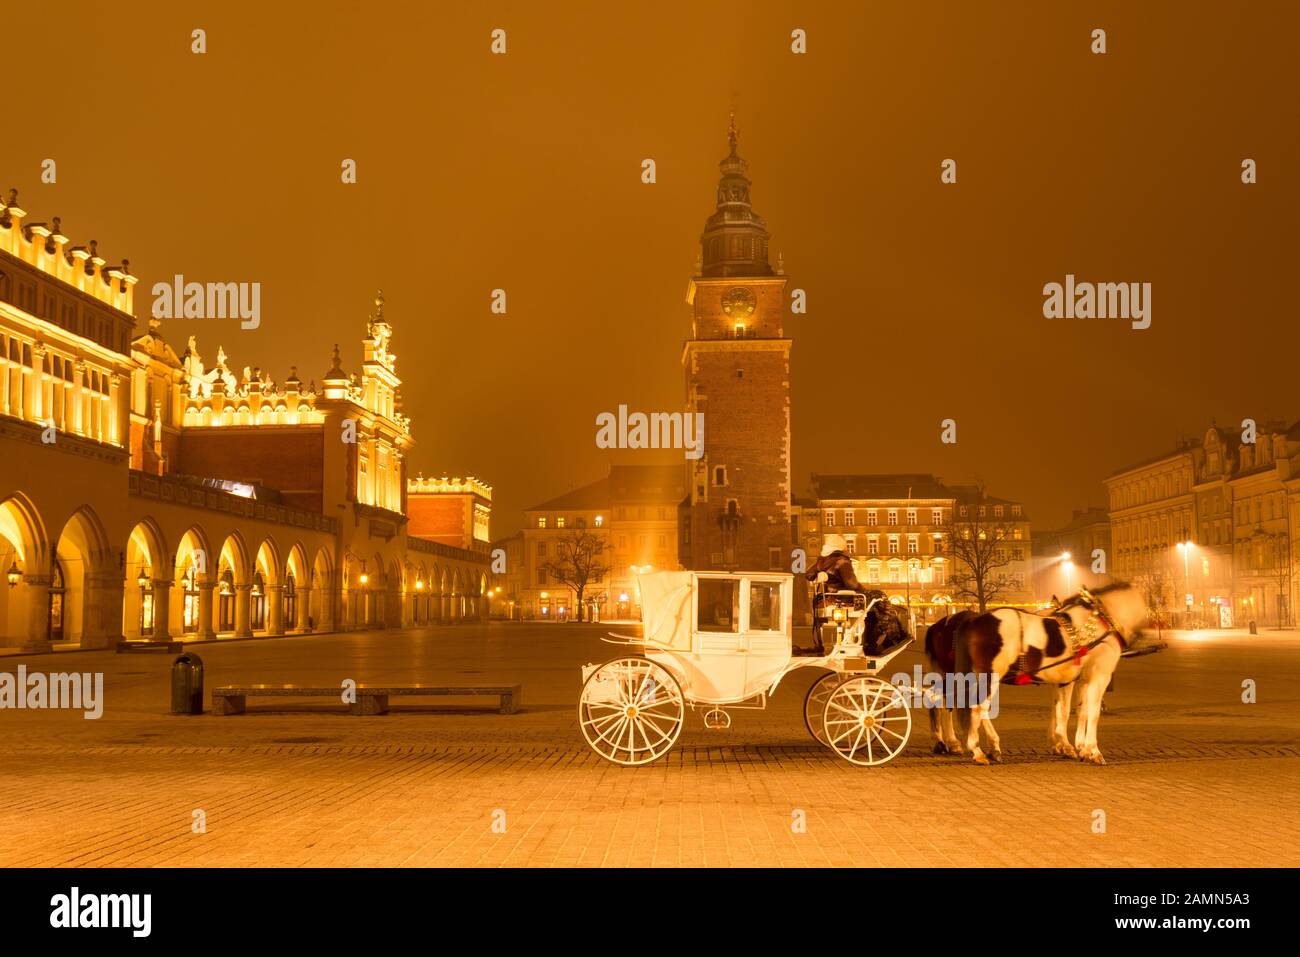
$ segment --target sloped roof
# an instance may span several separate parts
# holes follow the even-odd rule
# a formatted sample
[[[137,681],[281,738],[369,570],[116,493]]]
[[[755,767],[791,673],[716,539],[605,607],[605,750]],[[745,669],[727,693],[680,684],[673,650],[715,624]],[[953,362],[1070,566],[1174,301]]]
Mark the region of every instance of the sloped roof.
[[[612,502],[642,504],[659,504],[676,506],[687,495],[685,465],[617,465],[611,467],[609,475],[526,509],[531,512],[542,511],[584,510],[607,509]]]
[[[552,499],[530,507],[525,511],[586,510],[590,509],[607,508],[610,501],[608,476],[572,490]]]
[[[883,499],[903,499],[908,497],[909,487],[913,499],[931,499],[954,498],[954,493],[940,482],[939,477],[926,473],[889,473],[885,474],[834,475],[812,475],[811,481],[815,497],[820,500]]]

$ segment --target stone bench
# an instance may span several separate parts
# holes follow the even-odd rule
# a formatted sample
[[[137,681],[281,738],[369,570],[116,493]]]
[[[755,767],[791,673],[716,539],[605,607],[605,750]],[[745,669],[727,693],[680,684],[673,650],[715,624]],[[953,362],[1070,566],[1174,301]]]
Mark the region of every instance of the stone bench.
[[[355,690],[355,701],[349,704],[350,713],[356,715],[388,714],[390,697],[490,696],[499,698],[499,714],[514,714],[520,703],[522,686],[437,686],[433,685],[381,686],[358,685]],[[247,685],[217,687],[212,693],[214,711],[221,714],[245,714],[248,697],[325,697],[334,698],[342,702],[344,691],[342,687],[311,687],[292,685]]]
[[[117,653],[162,652],[183,651],[183,643],[178,641],[126,640],[118,642],[115,649]]]

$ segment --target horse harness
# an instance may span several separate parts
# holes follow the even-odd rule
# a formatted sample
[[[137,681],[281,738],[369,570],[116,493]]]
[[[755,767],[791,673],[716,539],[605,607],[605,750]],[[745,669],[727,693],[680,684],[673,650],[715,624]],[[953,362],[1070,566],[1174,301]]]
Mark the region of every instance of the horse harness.
[[[1003,677],[1003,682],[1018,685],[1026,685],[1032,683],[1050,683],[1064,686],[1073,684],[1077,677],[1069,682],[1044,682],[1037,677],[1038,673],[1072,660],[1075,665],[1081,664],[1083,656],[1114,634],[1123,652],[1127,649],[1127,641],[1106,615],[1099,599],[1094,596],[1090,606],[1092,613],[1081,627],[1076,627],[1066,610],[1068,603],[1049,616],[1058,622],[1070,645],[1069,653],[1054,662],[1042,664],[1032,670],[1028,666],[1028,650],[1022,650],[1016,665]]]

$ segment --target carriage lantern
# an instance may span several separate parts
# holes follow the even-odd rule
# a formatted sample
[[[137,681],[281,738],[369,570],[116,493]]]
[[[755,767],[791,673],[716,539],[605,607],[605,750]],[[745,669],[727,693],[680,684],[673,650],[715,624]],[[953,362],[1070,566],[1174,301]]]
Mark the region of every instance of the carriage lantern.
[[[7,574],[7,579],[9,587],[13,588],[18,584],[23,574],[15,561],[12,562]]]

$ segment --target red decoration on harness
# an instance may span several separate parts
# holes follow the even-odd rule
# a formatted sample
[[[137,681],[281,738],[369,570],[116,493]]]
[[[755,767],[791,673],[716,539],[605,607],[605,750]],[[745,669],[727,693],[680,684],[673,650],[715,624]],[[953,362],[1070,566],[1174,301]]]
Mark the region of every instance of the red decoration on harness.
[[[1014,681],[1014,685],[1026,685],[1032,683],[1033,677],[1028,674],[1022,673],[1015,676]]]
[[[1086,645],[1079,648],[1073,662],[1075,665],[1079,665],[1084,655],[1088,653],[1089,649]]]

